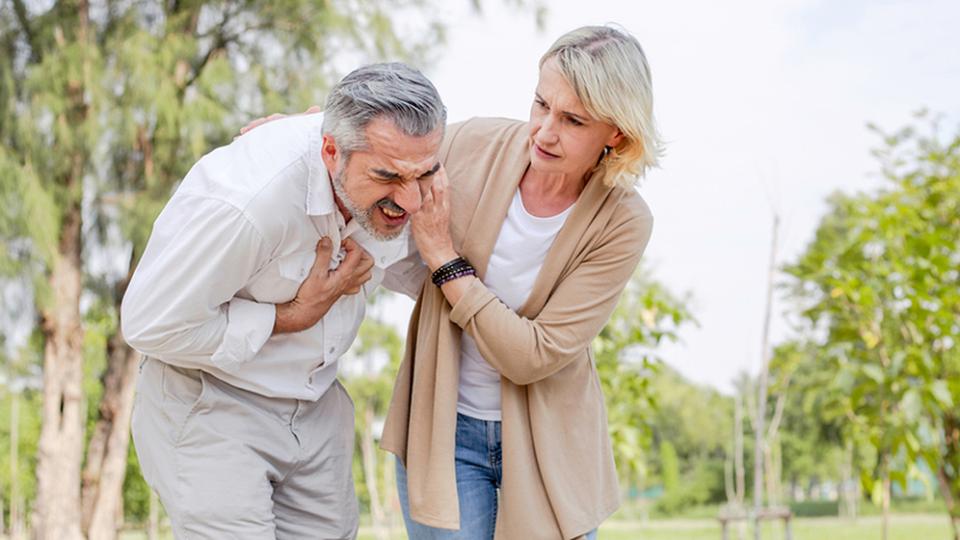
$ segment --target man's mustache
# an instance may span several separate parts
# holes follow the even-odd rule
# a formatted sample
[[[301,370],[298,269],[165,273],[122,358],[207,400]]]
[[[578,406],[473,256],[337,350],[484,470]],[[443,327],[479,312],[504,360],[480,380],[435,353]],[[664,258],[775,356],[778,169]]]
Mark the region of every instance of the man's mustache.
[[[376,203],[376,206],[388,209],[394,212],[406,212],[406,210],[388,198],[384,198]]]

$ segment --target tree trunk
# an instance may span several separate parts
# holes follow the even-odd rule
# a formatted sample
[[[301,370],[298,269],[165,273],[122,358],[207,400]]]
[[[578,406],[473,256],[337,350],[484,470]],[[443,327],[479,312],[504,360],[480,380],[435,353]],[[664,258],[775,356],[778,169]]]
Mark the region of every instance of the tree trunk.
[[[83,472],[82,505],[83,528],[89,538],[109,540],[115,538],[122,521],[122,489],[125,476],[129,446],[129,428],[134,399],[134,392],[139,354],[126,345],[119,331],[110,338],[108,345],[108,365],[102,379],[103,393],[99,406],[99,415],[88,448],[85,468]]]
[[[960,530],[958,530],[958,521],[960,518],[956,517],[958,512],[957,503],[950,488],[950,482],[945,464],[942,459],[937,472],[937,477],[939,489],[946,506],[951,524],[953,540],[960,540]]]
[[[379,540],[389,540],[389,534],[384,522],[384,513],[379,492],[377,478],[377,467],[378,461],[373,436],[374,413],[371,407],[366,407],[363,413],[363,427],[361,435],[361,450],[364,472],[364,476],[370,502],[374,533]]]
[[[82,538],[80,503],[81,466],[83,454],[84,398],[82,383],[82,352],[83,336],[79,309],[81,289],[81,211],[78,202],[65,212],[59,249],[52,266],[49,282],[51,291],[49,308],[44,309],[42,328],[45,340],[43,386],[42,424],[37,453],[37,485],[34,536],[40,539],[73,540]]]
[[[773,298],[774,278],[776,271],[775,267],[779,223],[779,217],[774,215],[772,230],[771,249],[768,266],[766,303],[761,346],[761,366],[758,385],[756,408],[754,468],[754,518],[755,522],[754,533],[755,540],[760,540],[761,532],[759,516],[764,503],[763,463],[764,459],[766,408],[770,358],[769,333]]]
[[[728,507],[733,507],[736,503],[736,497],[733,476],[733,456],[731,455],[724,460],[724,488]]]
[[[766,441],[764,448],[765,475],[767,498],[769,506],[778,506],[781,502],[780,498],[781,492],[780,480],[781,464],[780,444],[778,436],[775,435]]]
[[[745,499],[745,477],[744,452],[743,402],[739,392],[735,397],[735,417],[734,450],[735,484],[735,494],[738,505],[743,506]]]
[[[885,466],[882,489],[882,534],[881,536],[882,540],[888,540],[889,528],[890,507],[891,489],[891,482],[889,474]]]
[[[382,465],[384,473],[383,507],[385,512],[386,520],[389,528],[392,529],[398,526],[402,526],[402,517],[399,508],[399,500],[397,495],[395,471],[395,463],[393,454],[386,452],[382,452]]]
[[[960,440],[960,417],[949,414],[945,414],[943,420],[944,452],[940,460],[937,476],[941,495],[945,502],[950,520],[954,540],[960,540],[960,492]]]
[[[17,502],[19,499],[19,457],[19,393],[14,390],[11,394],[10,427],[10,500],[8,527],[10,537],[13,538],[16,533],[16,523],[18,511]],[[2,512],[0,512],[0,518],[2,518]],[[4,527],[0,527],[1,532]]]
[[[40,539],[71,540],[82,539],[80,497],[85,415],[83,385],[83,335],[80,309],[82,262],[82,217],[81,204],[84,178],[87,168],[89,151],[78,141],[61,141],[68,152],[68,167],[55,182],[66,198],[62,200],[58,244],[48,266],[49,296],[40,303],[41,327],[44,340],[42,422],[37,453],[37,481],[33,536]],[[87,90],[90,62],[86,49],[89,39],[89,5],[87,0],[74,0],[67,9],[70,16],[54,28],[54,38],[60,48],[66,46],[66,35],[71,33],[73,42],[80,46],[79,69],[65,80],[63,91],[68,104],[55,120],[78,134],[88,118]]]

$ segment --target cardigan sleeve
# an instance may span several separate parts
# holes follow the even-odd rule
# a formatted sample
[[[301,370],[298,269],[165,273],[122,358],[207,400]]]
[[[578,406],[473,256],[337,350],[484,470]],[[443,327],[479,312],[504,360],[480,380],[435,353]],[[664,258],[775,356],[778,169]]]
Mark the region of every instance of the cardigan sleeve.
[[[475,281],[452,309],[450,319],[474,339],[481,354],[488,363],[514,384],[526,385],[551,376],[579,357],[604,326],[615,308],[621,293],[632,275],[649,240],[652,229],[652,216],[648,212],[633,216],[610,229],[578,266],[559,283],[539,314],[533,319],[522,317],[504,304],[479,280]]]

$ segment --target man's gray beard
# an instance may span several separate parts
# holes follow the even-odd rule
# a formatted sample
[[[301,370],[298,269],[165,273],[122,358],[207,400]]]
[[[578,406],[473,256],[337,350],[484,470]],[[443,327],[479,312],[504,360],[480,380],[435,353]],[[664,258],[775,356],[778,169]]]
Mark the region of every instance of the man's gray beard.
[[[403,232],[404,228],[400,228],[397,232],[390,234],[386,234],[381,232],[376,229],[372,222],[372,215],[376,206],[365,209],[360,209],[351,199],[344,188],[343,183],[345,166],[333,176],[332,182],[335,193],[349,213],[352,219],[356,220],[360,227],[362,228],[375,239],[379,241],[387,241],[395,239]]]

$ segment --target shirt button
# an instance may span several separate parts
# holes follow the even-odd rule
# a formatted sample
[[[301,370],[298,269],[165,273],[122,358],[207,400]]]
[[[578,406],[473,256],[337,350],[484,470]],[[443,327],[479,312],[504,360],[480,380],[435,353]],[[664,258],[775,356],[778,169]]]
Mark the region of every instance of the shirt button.
[[[335,351],[336,350],[335,347],[330,347],[329,352],[331,354],[333,354]]]
[[[385,257],[380,257],[379,262],[380,260],[381,265],[385,264]]]

